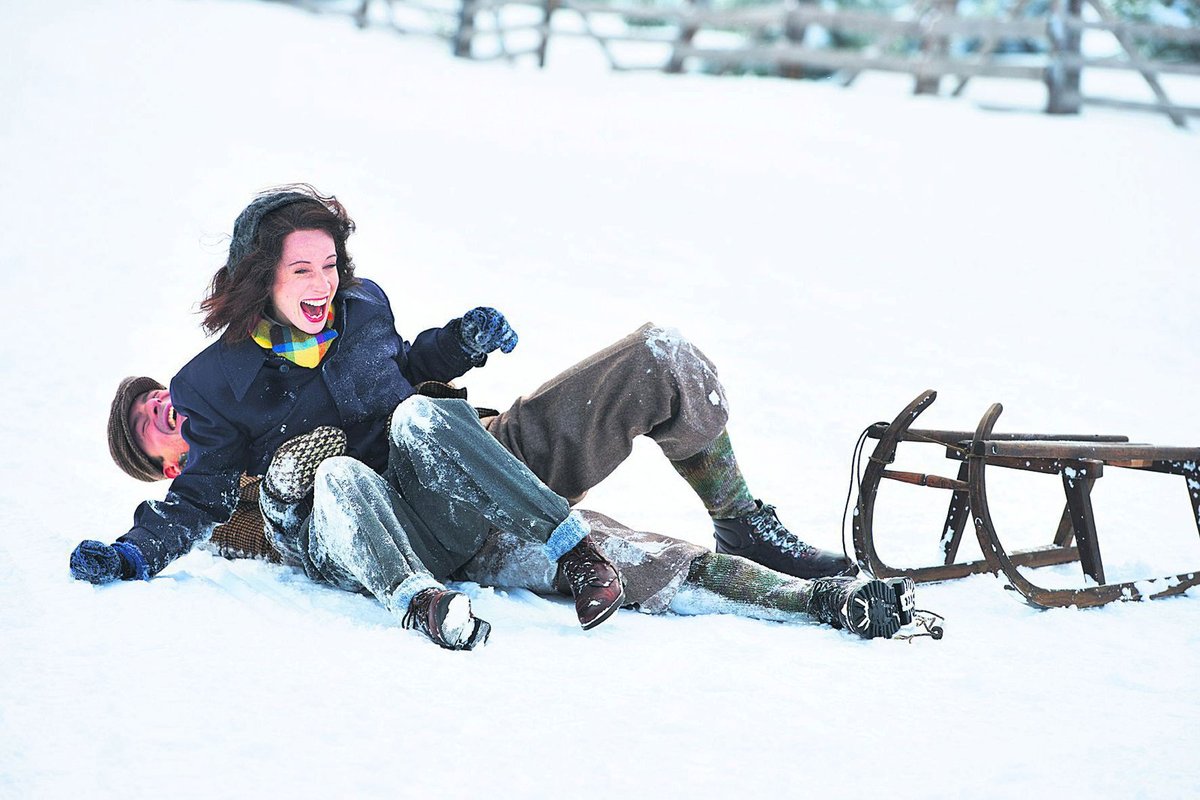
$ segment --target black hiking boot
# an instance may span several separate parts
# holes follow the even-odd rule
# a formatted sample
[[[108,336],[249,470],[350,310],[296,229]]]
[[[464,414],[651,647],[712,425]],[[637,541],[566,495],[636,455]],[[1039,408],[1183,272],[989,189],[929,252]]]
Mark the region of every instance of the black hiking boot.
[[[289,440],[278,448],[263,481],[263,487],[271,496],[286,503],[296,503],[303,499],[312,491],[316,469],[326,459],[344,454],[347,440],[345,434],[341,429],[330,426],[321,426],[308,433]]]
[[[911,589],[898,588],[895,584],[873,579],[839,576],[814,580],[807,613],[837,629],[846,629],[864,638],[891,638],[901,627],[903,597],[907,596],[909,602],[913,601]],[[907,579],[897,579],[906,582],[910,588],[913,583]]]
[[[801,578],[812,579],[838,575],[854,574],[858,569],[843,555],[820,549],[802,541],[788,530],[779,520],[774,507],[756,500],[757,508],[748,514],[733,519],[714,519],[716,544],[715,549],[717,553],[742,556],[778,572]]]
[[[619,608],[625,597],[625,592],[622,579],[616,567],[595,545],[589,534],[559,559],[557,582],[566,582],[570,587],[579,621],[584,630],[590,629],[605,621]]]
[[[464,594],[451,590],[433,587],[418,592],[410,601],[409,608],[402,620],[402,626],[407,629],[414,628],[427,635],[433,642],[446,649],[455,650],[470,650],[487,642],[491,627],[489,623],[474,616],[471,610],[469,598]]]

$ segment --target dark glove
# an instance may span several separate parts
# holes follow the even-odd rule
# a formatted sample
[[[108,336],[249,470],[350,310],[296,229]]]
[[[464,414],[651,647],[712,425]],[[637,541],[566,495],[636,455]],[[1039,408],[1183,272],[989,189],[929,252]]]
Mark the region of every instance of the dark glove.
[[[518,337],[502,313],[491,307],[476,307],[462,316],[460,327],[460,341],[464,351],[476,365],[481,364],[487,354],[497,349],[504,353],[510,353],[518,343]]]
[[[135,578],[148,579],[148,565],[143,555],[134,545],[120,542],[109,545],[93,540],[85,540],[79,544],[71,554],[70,563],[70,570],[73,577],[78,580],[85,580],[94,584],[101,584],[120,579],[127,580]]]

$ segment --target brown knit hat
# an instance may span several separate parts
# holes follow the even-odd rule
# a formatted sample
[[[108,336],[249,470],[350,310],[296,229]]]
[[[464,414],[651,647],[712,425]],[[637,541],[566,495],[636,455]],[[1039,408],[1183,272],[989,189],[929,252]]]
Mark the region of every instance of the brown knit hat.
[[[158,465],[137,446],[129,426],[129,413],[133,402],[139,395],[149,391],[166,389],[163,385],[150,377],[127,377],[120,383],[112,403],[108,423],[108,441],[110,454],[114,462],[127,474],[142,481],[153,482],[164,478],[162,468]]]

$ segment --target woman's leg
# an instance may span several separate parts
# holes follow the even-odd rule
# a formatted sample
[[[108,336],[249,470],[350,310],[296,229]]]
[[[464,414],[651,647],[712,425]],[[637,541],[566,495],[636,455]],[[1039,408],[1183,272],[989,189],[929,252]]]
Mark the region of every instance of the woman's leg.
[[[587,629],[606,619],[619,606],[624,594],[619,573],[588,537],[588,524],[569,508],[566,500],[553,492],[484,430],[474,410],[463,400],[429,398],[416,395],[397,406],[390,428],[391,451],[387,476],[424,524],[424,529],[411,531],[414,549],[435,576],[448,576],[476,554],[492,528],[539,542],[548,560],[556,564],[570,581],[581,623]]]
[[[486,640],[491,626],[471,615],[469,599],[460,593],[446,591],[414,553],[407,534],[421,525],[406,503],[384,479],[360,461],[346,457],[334,457],[323,462],[316,472],[309,550],[310,558],[316,563],[331,563],[351,574],[407,627],[416,627],[440,645],[452,649],[470,649]]]
[[[472,616],[467,596],[446,590],[425,567],[410,546],[408,531],[422,525],[402,498],[379,475],[358,460],[338,455],[344,448],[344,436],[335,428],[322,428],[281,446],[264,480],[259,503],[273,545],[305,569],[310,577],[346,590],[371,593],[406,627],[416,627],[441,646],[453,649],[470,649],[486,640],[490,625]]]

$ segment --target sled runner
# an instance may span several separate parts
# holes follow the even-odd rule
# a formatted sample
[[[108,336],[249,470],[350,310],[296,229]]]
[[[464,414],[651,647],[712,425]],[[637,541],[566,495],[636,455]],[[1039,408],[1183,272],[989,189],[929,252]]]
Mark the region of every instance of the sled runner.
[[[1117,600],[1155,599],[1179,594],[1200,583],[1200,571],[1161,578],[1106,584],[1089,494],[1107,466],[1183,476],[1186,481],[1194,516],[1200,530],[1200,448],[1169,447],[1132,443],[1125,436],[998,433],[992,432],[1003,407],[997,403],[988,409],[974,432],[912,429],[912,424],[934,401],[937,392],[927,389],[890,423],[876,423],[863,432],[855,449],[854,476],[861,475],[852,524],[854,552],[859,567],[880,578],[909,577],[918,582],[942,581],[984,572],[1003,573],[1012,588],[1037,607],[1098,606]],[[940,542],[942,564],[911,568],[888,566],[876,552],[873,530],[874,503],[878,489],[884,478],[952,492]],[[1066,500],[1062,517],[1049,545],[1009,553],[1000,541],[988,508],[985,474],[988,468],[1016,469],[1061,476]],[[956,479],[889,469],[900,443],[934,444],[945,449],[946,458],[961,462]],[[1018,569],[1076,562],[1097,585],[1076,589],[1048,589],[1035,584]],[[957,557],[968,516],[973,520],[983,559],[959,563]],[[862,449],[867,438],[879,440],[864,471],[860,469]]]

